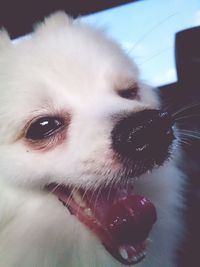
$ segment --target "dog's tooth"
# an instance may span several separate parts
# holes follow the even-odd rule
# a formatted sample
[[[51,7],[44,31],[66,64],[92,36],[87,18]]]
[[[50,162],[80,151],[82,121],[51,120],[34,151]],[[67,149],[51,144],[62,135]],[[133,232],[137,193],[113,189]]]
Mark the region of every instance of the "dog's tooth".
[[[144,251],[138,254],[138,255],[133,257],[132,260],[135,262],[139,260],[145,256],[146,254],[146,252]]]
[[[77,192],[73,192],[72,196],[74,201],[81,207],[85,207],[86,205],[86,204],[83,200],[81,195]]]
[[[93,214],[90,208],[86,208],[85,210],[84,208],[84,212],[87,216],[92,217],[93,217]]]
[[[138,261],[139,257],[135,256],[134,255],[133,260],[134,262]]]
[[[144,258],[143,257],[144,255],[142,251],[137,257],[138,257],[138,259]]]
[[[128,259],[128,254],[125,248],[121,247],[119,248],[119,252],[122,258],[126,260]]]
[[[146,256],[146,252],[143,252],[141,256],[141,258]]]

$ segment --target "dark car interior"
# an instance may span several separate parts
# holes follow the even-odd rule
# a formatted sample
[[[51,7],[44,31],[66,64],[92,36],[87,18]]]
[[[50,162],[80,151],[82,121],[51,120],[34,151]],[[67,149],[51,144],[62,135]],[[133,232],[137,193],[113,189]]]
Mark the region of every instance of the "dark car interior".
[[[188,118],[177,125],[184,129],[193,130],[197,133],[196,137],[192,136],[187,143],[183,143],[183,148],[184,152],[182,157],[179,162],[179,166],[185,173],[187,177],[187,185],[184,193],[184,197],[186,204],[185,220],[187,225],[187,232],[185,240],[183,240],[181,249],[178,252],[177,266],[184,267],[195,267],[200,266],[200,258],[199,256],[200,250],[199,242],[200,236],[200,147],[200,92],[200,26],[183,30],[174,36],[175,48],[174,54],[175,56],[176,68],[178,80],[174,83],[158,87],[158,90],[162,100],[163,108],[170,112],[174,112],[181,108],[191,105],[190,114],[183,112],[183,116],[188,116]],[[82,1],[78,0],[68,1],[61,0],[49,1],[45,0],[41,1],[19,1],[3,0],[0,4],[0,26],[6,28],[13,39],[28,33],[32,31],[32,26],[36,21],[41,20],[47,15],[57,10],[63,10],[74,17],[91,14],[97,12],[132,2],[137,2],[139,1],[106,0],[96,1],[88,0]]]

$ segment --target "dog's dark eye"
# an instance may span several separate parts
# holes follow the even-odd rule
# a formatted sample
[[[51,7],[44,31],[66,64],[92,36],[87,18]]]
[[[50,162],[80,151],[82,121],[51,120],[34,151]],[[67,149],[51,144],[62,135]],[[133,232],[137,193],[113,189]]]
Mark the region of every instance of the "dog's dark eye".
[[[123,90],[119,90],[118,93],[118,95],[122,97],[123,98],[129,99],[132,100],[137,99],[138,95],[138,87],[136,86]]]
[[[52,135],[56,132],[57,132],[59,128],[61,128],[64,124],[64,119],[57,117],[44,117],[42,118],[41,118],[32,123],[28,129],[26,136],[27,139],[36,140],[41,140],[46,138]]]

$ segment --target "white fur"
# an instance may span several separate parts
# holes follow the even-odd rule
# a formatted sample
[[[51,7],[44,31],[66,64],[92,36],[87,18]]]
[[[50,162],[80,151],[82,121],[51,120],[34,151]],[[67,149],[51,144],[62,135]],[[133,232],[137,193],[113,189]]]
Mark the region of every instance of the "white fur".
[[[147,108],[156,108],[160,105],[153,91],[140,81],[138,69],[135,65],[116,44],[101,32],[71,19],[60,11],[46,19],[44,23],[37,26],[34,32],[28,37],[12,44],[4,30],[0,37],[0,193],[0,267],[118,267],[122,265],[110,256],[95,236],[62,206],[55,196],[45,193],[40,189],[46,184],[54,181],[69,184],[94,187],[102,183],[109,183],[114,176],[116,180],[120,167],[113,161],[110,146],[110,133],[115,122],[114,117]],[[181,176],[170,161],[162,167],[149,174],[142,175],[136,184],[136,191],[150,198],[158,208],[158,220],[151,234],[152,243],[148,247],[148,254],[145,260],[137,265],[148,267],[174,267],[173,256],[181,229],[180,222],[180,215],[176,213],[176,205],[181,206],[180,192]],[[21,133],[26,123],[35,117],[60,112],[71,114],[71,123],[67,133],[67,138],[59,145],[48,151],[34,149],[27,144],[24,137]],[[122,89],[135,82],[139,83],[141,100],[129,100],[122,98],[116,93],[116,89]]]

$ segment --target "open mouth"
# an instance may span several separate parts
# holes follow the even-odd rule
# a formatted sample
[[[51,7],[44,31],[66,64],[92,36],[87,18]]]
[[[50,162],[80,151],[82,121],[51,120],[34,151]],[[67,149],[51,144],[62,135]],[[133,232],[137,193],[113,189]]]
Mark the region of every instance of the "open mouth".
[[[59,185],[55,183],[51,183],[45,188],[54,194],[68,209],[72,215],[76,216],[78,220],[82,223],[101,240],[100,241],[111,255],[120,262],[127,265],[135,264],[142,260],[145,256],[145,244],[149,234],[157,218],[156,210],[152,202],[143,196],[134,194],[133,187],[126,188],[106,188],[95,191],[89,190],[71,188],[63,185]]]
[[[87,190],[83,188],[68,187],[68,186],[51,183],[46,188],[58,198],[78,220],[82,223],[98,238],[108,252],[118,261],[126,265],[130,265],[138,263],[145,257],[146,247],[146,242],[150,232],[157,219],[156,209],[152,202],[144,196],[138,195],[134,192],[134,185],[124,186],[122,182],[117,187],[106,188],[100,187],[96,190]],[[163,164],[165,160],[169,157],[172,143],[175,138],[172,130],[173,120],[169,114],[156,110],[144,110],[122,119],[116,124],[111,133],[112,141],[112,149],[117,159],[123,166],[124,173],[126,178],[138,177],[145,172]]]

